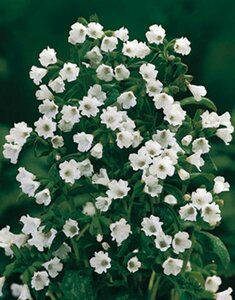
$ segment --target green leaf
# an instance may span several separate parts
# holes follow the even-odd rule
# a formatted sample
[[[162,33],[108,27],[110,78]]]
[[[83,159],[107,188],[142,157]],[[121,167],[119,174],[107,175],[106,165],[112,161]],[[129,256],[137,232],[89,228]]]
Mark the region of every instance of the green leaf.
[[[204,107],[213,111],[217,111],[217,109],[215,105],[210,99],[203,97],[202,98],[200,101],[195,100],[195,98],[193,97],[189,97],[187,98],[186,98],[180,101],[181,106],[193,105],[197,105],[203,107]]]
[[[217,237],[210,233],[206,232],[195,232],[197,239],[201,244],[203,248],[203,252],[204,252],[203,258],[205,261],[205,263],[210,263],[214,262],[217,264],[219,271],[226,269],[230,261],[230,256],[226,247],[222,241]]]
[[[94,43],[88,40],[86,40],[86,41],[83,45],[79,51],[79,60],[81,61],[88,51],[89,51],[93,44]]]

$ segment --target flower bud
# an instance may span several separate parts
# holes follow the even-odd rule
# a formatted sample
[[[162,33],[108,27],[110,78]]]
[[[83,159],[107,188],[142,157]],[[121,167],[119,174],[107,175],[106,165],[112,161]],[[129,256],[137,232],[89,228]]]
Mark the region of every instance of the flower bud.
[[[184,138],[183,137],[181,141],[182,145],[187,146],[191,143],[193,138],[192,135],[186,135]]]
[[[180,169],[178,172],[178,176],[179,174],[180,179],[184,181],[189,179],[190,178],[190,174],[185,170],[184,169]]]

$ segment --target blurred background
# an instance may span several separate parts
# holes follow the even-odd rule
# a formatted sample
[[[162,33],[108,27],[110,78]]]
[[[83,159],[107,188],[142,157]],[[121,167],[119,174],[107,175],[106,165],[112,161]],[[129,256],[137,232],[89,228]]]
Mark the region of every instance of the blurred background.
[[[189,73],[194,75],[194,84],[201,84],[206,86],[208,92],[207,96],[215,102],[219,109],[220,114],[229,110],[235,121],[235,16],[235,0],[148,0],[144,1],[136,0],[58,0],[54,1],[42,0],[0,0],[0,98],[1,103],[0,116],[0,228],[8,224],[14,229],[20,216],[30,211],[32,215],[37,209],[31,201],[21,200],[18,196],[19,192],[15,177],[17,169],[4,160],[1,153],[5,135],[14,122],[25,121],[31,126],[38,116],[37,107],[38,103],[35,99],[34,95],[36,87],[29,78],[28,74],[32,65],[38,65],[38,54],[47,46],[55,48],[60,58],[65,60],[69,55],[69,46],[67,42],[68,33],[71,25],[81,16],[86,17],[96,13],[105,29],[117,29],[124,26],[129,29],[131,39],[136,38],[144,40],[144,34],[151,24],[160,24],[166,29],[168,38],[186,36],[192,42],[192,51],[190,56],[185,58],[185,62],[189,65]],[[225,279],[224,286],[230,285],[235,288],[235,225],[234,221],[235,213],[235,140],[230,147],[226,147],[221,143],[214,145],[212,154],[219,169],[219,174],[224,175],[231,185],[231,192],[226,194],[222,197],[225,203],[223,214],[224,218],[220,227],[216,232],[228,247],[232,259],[229,269],[224,273]],[[20,160],[20,165],[28,166],[32,164],[34,172],[43,172],[43,162],[35,159],[29,151]],[[5,262],[1,251],[0,270],[1,274]]]

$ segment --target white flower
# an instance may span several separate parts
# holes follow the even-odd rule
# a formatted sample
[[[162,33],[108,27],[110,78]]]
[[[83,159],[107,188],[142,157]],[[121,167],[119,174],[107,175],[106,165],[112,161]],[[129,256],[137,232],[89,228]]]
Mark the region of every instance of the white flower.
[[[175,136],[174,138],[175,134],[168,129],[164,129],[162,130],[157,130],[156,133],[152,137],[153,140],[158,142],[162,147],[163,148],[168,148],[166,147],[171,146],[175,145],[176,141]]]
[[[226,145],[230,145],[229,144],[232,140],[232,134],[234,131],[234,127],[232,126],[228,128],[223,128],[217,129],[216,134],[219,138],[223,140]]]
[[[43,231],[45,226],[40,226],[37,231],[36,231],[31,234],[32,236],[33,237],[26,242],[31,246],[35,246],[36,247],[38,251],[43,252],[44,250],[44,248],[50,248],[52,243],[56,236],[57,232],[56,230],[52,228],[49,232],[45,233]]]
[[[94,202],[86,202],[84,206],[83,207],[82,213],[85,215],[90,216],[91,216],[95,215],[96,209],[95,211],[95,207],[93,203]]]
[[[87,30],[85,26],[78,22],[77,22],[71,26],[71,31],[70,29],[69,35],[68,42],[74,45],[78,43],[84,43],[84,42],[86,38]]]
[[[89,159],[86,159],[78,163],[78,168],[80,172],[81,176],[89,177],[92,176],[94,169],[93,171],[93,166],[90,161]]]
[[[205,288],[207,291],[211,291],[212,293],[216,293],[218,291],[220,284],[221,286],[222,281],[220,277],[215,275],[211,276],[210,276],[206,278],[205,284]]]
[[[111,52],[116,49],[118,43],[118,39],[116,37],[112,36],[111,37],[105,36],[102,40],[101,45],[100,47],[102,51],[107,52]]]
[[[80,132],[82,133],[78,133],[73,136],[73,141],[78,144],[78,145],[77,149],[82,152],[84,152],[88,151],[91,147],[93,141],[93,137],[94,138],[92,134],[87,134],[84,132]]]
[[[159,182],[158,178],[157,178],[153,176],[149,175],[150,176],[145,176],[143,179],[145,183],[144,190],[144,192],[154,197],[158,196],[162,191],[163,187]]]
[[[156,45],[162,44],[166,34],[165,32],[165,28],[164,30],[161,25],[158,25],[154,24],[149,27],[149,31],[147,32],[146,33],[146,37],[149,43],[153,43],[158,44]]]
[[[35,84],[38,85],[40,84],[43,78],[47,73],[47,70],[43,68],[39,68],[35,66],[32,66],[29,75],[30,73],[30,79],[32,79]]]
[[[181,141],[182,145],[187,146],[191,143],[193,139],[192,135],[189,134],[189,135],[184,136]]]
[[[106,169],[102,168],[99,171],[99,173],[95,173],[92,178],[92,183],[94,184],[98,184],[106,186],[108,186],[108,185],[110,181],[108,176],[107,173]]]
[[[93,257],[89,260],[91,267],[92,267],[96,270],[94,271],[99,274],[106,273],[107,271],[111,266],[110,261],[111,263],[111,260],[108,255],[108,253],[104,253],[103,251],[98,251],[100,252],[95,252],[95,256]]]
[[[43,205],[48,206],[50,204],[51,200],[50,192],[48,188],[45,189],[41,191],[36,194],[35,193],[36,203],[41,204],[45,204]]]
[[[123,55],[127,56],[131,58],[137,57],[136,56],[138,45],[138,41],[136,40],[132,41],[127,41],[123,44],[123,48],[122,51]]]
[[[128,29],[127,29],[123,27],[118,30],[114,31],[114,36],[120,39],[121,41],[126,42],[129,38],[128,33]]]
[[[107,98],[106,95],[106,93],[102,91],[102,89],[101,85],[97,84],[96,84],[92,86],[91,86],[88,91],[88,96],[90,96],[96,99],[100,104],[101,106]]]
[[[130,91],[122,93],[117,99],[117,102],[125,109],[130,109],[128,108],[133,107],[135,106],[137,102],[136,103],[136,98],[133,92],[131,91]]]
[[[20,220],[23,224],[22,232],[27,235],[29,234],[33,235],[38,229],[41,223],[41,220],[38,218],[33,218],[28,215],[26,216],[22,216]]]
[[[54,80],[50,80],[48,84],[49,87],[56,93],[63,93],[65,89],[65,84],[62,78],[60,77],[55,78]]]
[[[214,178],[214,185],[213,190],[215,194],[220,194],[220,193],[225,191],[229,191],[230,187],[230,184],[227,182],[225,182],[225,178],[221,176],[218,176]]]
[[[3,155],[6,159],[10,159],[10,161],[12,164],[16,164],[18,160],[18,157],[22,149],[22,147],[18,145],[11,144],[5,143],[3,146]]]
[[[70,246],[68,244],[64,243],[57,249],[57,250],[52,253],[55,256],[61,258],[59,259],[64,259],[68,257],[68,252],[69,254],[72,250]]]
[[[162,231],[162,233],[157,234],[155,240],[155,244],[156,248],[163,252],[167,250],[170,246],[172,241],[172,237],[168,235],[165,235]]]
[[[102,60],[103,57],[99,48],[97,47],[99,46],[96,46],[91,49],[91,50],[86,53],[85,57],[89,59],[91,66],[94,66],[95,67],[99,65]]]
[[[179,39],[176,39],[174,46],[174,48],[175,52],[183,55],[188,55],[191,51],[190,42],[187,38],[183,37]]]
[[[128,260],[127,264],[127,268],[129,272],[134,273],[138,271],[141,266],[141,263],[135,255],[133,258],[132,256],[132,258]]]
[[[169,275],[173,275],[175,276],[179,274],[182,268],[183,264],[183,260],[179,259],[175,259],[171,257],[168,257],[167,260],[165,260],[162,266],[163,266],[163,270],[164,274]]]
[[[132,145],[133,137],[132,132],[125,130],[127,131],[122,131],[117,133],[117,138],[116,140],[118,147],[122,149],[124,146],[124,148],[128,148]]]
[[[218,128],[220,125],[220,118],[217,113],[213,112],[209,113],[209,111],[205,111],[201,116],[202,120],[202,127],[203,129],[208,128]]]
[[[35,95],[38,100],[44,100],[48,99],[52,100],[54,97],[53,95],[46,85],[40,85],[39,90],[37,90]]]
[[[154,65],[150,63],[145,63],[140,66],[139,72],[145,81],[154,80],[156,79],[158,72],[155,68],[155,65]]]
[[[61,263],[59,258],[55,257],[54,258],[45,263],[42,264],[42,265],[47,271],[50,277],[53,278],[57,277],[57,274],[58,276],[59,272],[61,272],[63,268],[63,264]]]
[[[77,78],[79,74],[80,69],[79,68],[77,65],[69,62],[64,64],[62,69],[60,70],[59,74],[62,78],[63,80],[67,80],[68,82],[75,81]]]
[[[92,22],[88,24],[87,29],[87,33],[89,37],[96,39],[101,38],[103,35],[103,26],[101,24],[94,22]]]
[[[233,290],[230,286],[228,289],[222,292],[216,293],[215,295],[215,299],[218,300],[233,300],[232,295],[231,297],[231,292],[232,294]]]
[[[112,81],[112,80],[114,76],[113,70],[112,67],[109,66],[104,64],[101,64],[96,70],[97,77],[101,80],[103,80],[107,82]]]
[[[109,191],[108,189],[107,194],[111,199],[121,199],[128,195],[129,190],[130,192],[130,187],[128,187],[128,182],[121,179],[119,181],[115,180],[111,180],[108,184]]]
[[[80,119],[80,116],[78,108],[75,106],[68,105],[64,105],[61,111],[62,115],[62,119],[67,122],[71,122],[73,124],[78,123]]]
[[[123,241],[127,239],[130,234],[132,233],[131,228],[129,224],[127,224],[127,221],[123,218],[120,219],[120,220],[114,223],[110,224],[109,229],[110,227],[111,232],[112,240],[116,240],[118,246],[120,246]]]
[[[174,102],[174,101],[173,97],[165,93],[161,93],[157,95],[153,98],[154,104],[157,109],[162,109],[160,108],[166,109],[171,106]]]
[[[186,204],[186,205],[181,207],[179,211],[179,212],[181,219],[185,220],[186,221],[196,221],[197,213],[197,211],[195,207],[191,204]]]
[[[148,218],[149,217],[144,217],[142,222],[141,225],[142,226],[141,230],[143,230],[146,236],[152,236],[152,235],[156,236],[160,233],[162,233],[162,227],[161,227],[163,223],[161,222],[160,221],[159,217],[157,217],[153,215],[152,215]]]
[[[102,112],[101,116],[100,114],[101,123],[106,125],[106,127],[111,129],[114,130],[118,128],[122,120],[122,115],[121,113],[117,111],[117,107],[110,107],[110,106],[106,108],[108,109],[103,109]]]
[[[96,208],[103,212],[106,212],[109,208],[110,204],[111,206],[112,201],[110,197],[106,197],[100,196],[96,198],[96,200],[95,204]]]
[[[173,104],[164,107],[163,111],[165,115],[164,120],[168,121],[169,123],[170,124],[174,126],[182,125],[182,124],[184,120],[186,115],[186,111],[184,111],[180,105],[180,103],[175,101]]]
[[[12,295],[13,296],[17,298],[19,297],[22,290],[22,288],[23,286],[19,284],[13,283],[12,283],[10,287]]]
[[[18,300],[33,300],[31,295],[30,292],[29,288],[26,284],[22,285],[12,283],[11,288],[12,294],[13,296],[18,298]]]
[[[189,234],[186,232],[182,232],[180,231],[174,235],[174,240],[173,238],[172,244],[174,251],[177,254],[182,253],[187,249],[189,249],[192,245],[192,243],[190,239],[189,238]]]
[[[79,108],[81,112],[81,115],[85,116],[89,117],[88,118],[92,116],[95,117],[99,111],[99,108],[97,108],[101,105],[99,101],[95,98],[89,95],[84,97],[83,98],[81,102],[80,100],[80,106]]]
[[[121,64],[117,66],[116,66],[114,70],[115,76],[114,74],[115,79],[119,81],[123,80],[128,79],[130,75],[130,71],[124,66],[126,65]]]
[[[207,205],[213,201],[213,198],[211,193],[209,192],[204,188],[199,188],[195,191],[197,192],[192,192],[191,200],[193,205],[198,209],[202,209],[205,205]]]
[[[22,189],[23,193],[27,194],[30,197],[34,196],[34,195],[40,184],[38,181],[34,180],[36,177],[31,173],[25,170],[25,168],[19,168],[18,171],[19,172],[16,178],[17,180],[17,181],[21,183],[20,188]]]
[[[156,141],[150,140],[146,142],[144,147],[140,148],[143,149],[145,149],[146,153],[147,154],[152,158],[156,156],[157,156],[162,153],[161,145]]]
[[[39,105],[39,112],[45,115],[46,117],[51,118],[55,118],[58,112],[58,107],[53,100],[51,102],[49,99],[45,99],[47,100],[44,100],[42,104]]]
[[[136,57],[142,59],[144,58],[151,53],[151,51],[149,47],[147,46],[145,42],[139,42],[136,49]]]
[[[103,145],[100,143],[96,143],[98,144],[94,144],[96,145],[91,149],[90,154],[94,157],[98,158],[98,159],[102,158],[103,152]]]
[[[195,139],[192,144],[192,148],[193,152],[196,152],[201,151],[202,154],[207,153],[210,151],[210,147],[211,147],[209,144],[207,139],[203,137],[201,138]]]
[[[56,54],[55,50],[49,47],[46,48],[48,49],[44,49],[39,55],[39,60],[42,66],[47,67],[48,65],[55,64],[57,61]]]
[[[189,179],[190,177],[190,173],[185,170],[181,168],[181,169],[178,170],[178,174],[181,180],[184,181]]]
[[[63,231],[66,236],[71,238],[79,234],[79,230],[77,221],[70,218],[71,219],[66,220],[66,221],[63,227]]]
[[[186,158],[186,161],[191,164],[194,165],[200,172],[200,166],[201,168],[204,164],[205,163],[202,157],[201,156],[202,152],[201,151],[197,151],[197,152]]]
[[[150,156],[143,153],[139,153],[138,151],[138,154],[134,153],[131,153],[129,156],[129,160],[134,171],[141,170],[147,169],[150,164],[152,160],[151,160]]]
[[[14,243],[19,249],[22,245],[24,245],[27,239],[27,236],[23,234],[14,234],[10,232],[10,228],[8,225],[0,230],[0,248],[3,248],[6,256],[10,256],[12,257],[14,255],[12,250],[11,247]]]
[[[7,136],[5,138],[8,143],[13,143],[17,145],[22,146],[26,143],[27,139],[32,131],[32,128],[28,127],[26,123],[24,122],[18,122],[20,123],[15,123],[13,128],[10,129],[9,135],[5,135]]]
[[[165,196],[163,201],[166,203],[170,204],[168,205],[173,205],[177,204],[178,201],[177,201],[176,197],[170,194]]]
[[[200,101],[202,98],[203,97],[207,94],[207,92],[205,88],[205,87],[200,85],[200,86],[189,84],[188,83],[188,87],[190,91],[193,95],[193,97],[194,97],[196,101]]]
[[[143,140],[143,138],[140,134],[140,132],[138,129],[137,131],[133,131],[132,134],[133,139],[132,140],[132,147],[135,148],[139,146]]]
[[[56,123],[51,120],[53,119],[46,117],[44,114],[44,116],[39,118],[34,124],[36,128],[35,129],[39,136],[43,137],[46,139],[54,136],[54,132],[56,131]]]
[[[158,80],[153,79],[149,80],[146,84],[146,90],[147,94],[151,97],[154,97],[161,93],[161,92],[163,88],[163,84]]]
[[[149,168],[149,170],[150,174],[155,175],[159,178],[164,179],[168,176],[173,176],[175,169],[175,168],[172,163],[171,159],[167,156],[163,157],[157,157],[153,158],[153,163]]]
[[[81,176],[79,169],[79,167],[78,163],[74,160],[73,159],[69,161],[65,161],[59,165],[59,169],[60,169],[59,173],[61,178],[67,183],[69,183],[73,184],[75,181],[76,180],[80,178]]]
[[[5,282],[5,276],[1,277],[0,278],[0,296],[4,295],[3,294],[2,292],[3,286]]]
[[[212,226],[216,225],[221,219],[221,213],[220,209],[218,205],[214,203],[213,203],[203,206],[201,215],[202,215],[203,220],[208,223]]]
[[[64,143],[64,140],[62,136],[59,136],[58,135],[54,136],[51,140],[51,141],[53,148],[57,149],[63,147]]]
[[[50,281],[48,277],[48,273],[45,271],[40,271],[38,272],[34,272],[34,274],[32,278],[31,283],[32,288],[33,288],[37,291],[42,290],[47,286],[49,285]]]
[[[66,121],[62,118],[59,122],[58,125],[58,127],[61,131],[66,132],[70,132],[72,129],[74,125],[74,123]]]

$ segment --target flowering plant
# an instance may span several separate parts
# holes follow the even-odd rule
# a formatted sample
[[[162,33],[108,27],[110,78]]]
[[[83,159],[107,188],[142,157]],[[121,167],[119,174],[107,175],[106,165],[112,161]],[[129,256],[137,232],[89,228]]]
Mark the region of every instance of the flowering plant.
[[[38,215],[23,215],[20,219],[22,226],[20,233],[12,233],[8,225],[0,231],[0,246],[13,261],[7,265],[0,280],[3,296],[11,289],[12,295],[19,299],[87,299],[110,299],[110,294],[117,300],[138,299],[231,299],[232,288],[218,292],[222,279],[217,275],[229,264],[229,255],[225,246],[219,238],[208,232],[220,223],[222,202],[219,194],[229,190],[229,185],[222,176],[215,176],[216,168],[209,154],[211,146],[209,141],[217,137],[229,144],[234,129],[228,112],[218,116],[214,103],[206,97],[206,87],[191,84],[193,77],[189,75],[187,67],[180,58],[191,53],[190,41],[184,37],[168,41],[162,25],[152,25],[146,33],[147,43],[129,39],[129,34],[126,28],[105,31],[96,18],[92,17],[89,22],[82,18],[72,25],[68,40],[71,45],[71,60],[64,62],[58,59],[56,51],[49,46],[40,53],[39,60],[42,67],[31,66],[30,77],[39,88],[35,96],[40,102],[39,111],[43,116],[36,121],[34,130],[24,122],[16,123],[6,138],[3,155],[15,165],[22,148],[33,147],[36,158],[46,157],[48,169],[44,177],[20,166],[16,178],[24,195],[42,207]]]

